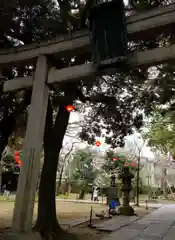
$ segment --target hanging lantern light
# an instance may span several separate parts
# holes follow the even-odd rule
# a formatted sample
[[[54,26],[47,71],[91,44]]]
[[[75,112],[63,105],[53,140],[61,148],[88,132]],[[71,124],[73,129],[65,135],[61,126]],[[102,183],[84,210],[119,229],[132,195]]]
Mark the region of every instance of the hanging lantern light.
[[[134,162],[130,164],[132,167],[136,167],[138,165]]]
[[[74,106],[72,105],[68,105],[67,104],[66,109],[68,112],[72,112],[74,110]]]
[[[101,143],[100,141],[96,141],[95,145],[98,147],[102,144]]]
[[[18,163],[18,164],[21,168],[22,164],[21,159]]]
[[[14,156],[19,156],[19,151],[15,151],[14,154]]]
[[[122,62],[126,60],[127,48],[126,31],[125,16],[124,5],[123,0],[113,0],[113,1],[102,3],[96,5],[90,10],[89,15],[89,22],[90,40],[92,48],[93,56],[93,63],[99,67],[103,67],[118,63],[118,62]]]
[[[16,157],[15,160],[18,164],[20,160],[20,157]]]

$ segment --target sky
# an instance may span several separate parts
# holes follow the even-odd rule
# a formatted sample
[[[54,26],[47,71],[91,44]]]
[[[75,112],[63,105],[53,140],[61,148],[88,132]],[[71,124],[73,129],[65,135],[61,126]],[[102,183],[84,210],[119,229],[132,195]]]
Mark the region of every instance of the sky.
[[[150,148],[144,143],[140,133],[136,132],[135,133],[125,138],[125,149],[133,151],[136,154],[138,154],[138,149],[142,149],[141,152],[141,156],[149,158],[149,160],[153,160],[154,159],[154,155]],[[65,149],[65,150],[71,146],[73,142],[80,142],[76,144],[75,147],[80,148],[85,148],[88,146],[87,143],[83,142],[77,138],[76,137],[72,138],[74,137],[65,136],[64,138],[63,145]],[[101,142],[101,146],[96,148],[95,143],[93,147],[91,148],[98,151],[96,152],[103,153],[110,147],[110,146],[106,144],[105,145],[104,138],[99,138],[95,139],[98,140]],[[69,123],[73,123],[82,121],[83,119],[83,115],[75,111],[74,111],[70,113],[70,118]],[[76,136],[81,128],[78,128],[74,130]]]

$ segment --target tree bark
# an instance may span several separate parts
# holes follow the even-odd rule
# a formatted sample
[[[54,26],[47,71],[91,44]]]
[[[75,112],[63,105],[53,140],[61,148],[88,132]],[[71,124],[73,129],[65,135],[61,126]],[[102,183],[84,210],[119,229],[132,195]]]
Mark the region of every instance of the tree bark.
[[[1,162],[0,160],[0,195],[2,191],[2,174],[3,170],[2,172],[3,168],[3,166]]]
[[[38,215],[36,223],[33,229],[40,233],[42,239],[47,240],[55,239],[56,235],[60,239],[65,238],[65,233],[59,224],[57,220],[55,195],[56,191],[56,179],[57,167],[59,159],[58,157],[61,149],[63,140],[67,127],[69,119],[70,113],[66,110],[65,105],[60,105],[55,122],[53,127],[53,110],[51,105],[51,101],[49,101],[46,122],[44,140],[44,162],[42,170],[40,183],[39,190],[38,211]],[[70,91],[67,97],[65,92],[65,96],[69,104],[73,104],[74,96],[71,96]]]
[[[74,143],[73,143],[71,148],[66,154],[63,161],[62,165],[60,166],[61,168],[59,178],[57,189],[56,193],[57,197],[59,194],[62,181],[62,178],[65,165],[67,158],[70,154],[73,149]]]
[[[86,192],[88,184],[89,183],[85,183],[82,187],[79,195],[79,199],[84,199]]]
[[[167,169],[163,169],[163,185],[162,183],[163,187],[162,185],[163,189],[163,194],[165,198],[168,198],[168,188],[167,184],[168,186],[167,181]]]
[[[56,194],[58,196],[60,192],[61,182],[62,184],[62,178],[64,167],[64,162],[63,165],[61,167],[61,171],[60,172],[58,184]]]

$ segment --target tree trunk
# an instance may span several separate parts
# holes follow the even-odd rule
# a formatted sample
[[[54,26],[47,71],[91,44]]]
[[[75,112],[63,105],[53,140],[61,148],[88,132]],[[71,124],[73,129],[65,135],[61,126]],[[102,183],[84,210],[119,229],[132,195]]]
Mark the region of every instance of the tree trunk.
[[[40,183],[39,190],[38,211],[38,215],[36,223],[33,229],[40,233],[42,239],[47,240],[55,239],[56,235],[59,239],[65,238],[64,239],[68,238],[66,234],[60,226],[57,220],[56,207],[55,195],[56,191],[56,179],[57,167],[59,159],[58,157],[61,149],[63,140],[67,127],[70,113],[66,111],[64,105],[59,106],[59,111],[58,111],[54,126],[53,125],[53,109],[49,100],[46,122],[44,140],[44,162],[42,170]],[[68,104],[72,104],[73,100],[71,102],[70,97],[67,97],[69,101]]]
[[[3,164],[1,162],[0,160],[0,195],[2,191],[2,178],[3,168]]]
[[[88,184],[86,182],[82,187],[79,195],[79,199],[84,199],[86,192]]]
[[[167,177],[167,169],[163,169],[163,194],[165,198],[168,198],[168,190]]]
[[[57,189],[56,195],[58,196],[59,195],[60,187],[61,186],[63,173],[66,161],[67,158],[73,149],[74,144],[73,142],[71,149],[67,152],[65,156],[62,164],[60,173],[59,178]]]
[[[58,184],[56,194],[58,196],[60,192],[61,182],[62,184],[62,178],[64,167],[64,162],[62,167],[61,165],[61,171],[60,172]]]

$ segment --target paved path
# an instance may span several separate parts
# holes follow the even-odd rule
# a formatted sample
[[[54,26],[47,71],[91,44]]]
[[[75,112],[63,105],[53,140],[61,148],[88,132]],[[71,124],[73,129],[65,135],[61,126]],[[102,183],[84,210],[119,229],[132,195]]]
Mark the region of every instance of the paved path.
[[[102,231],[113,232],[118,230],[126,225],[129,225],[133,223],[131,222],[134,222],[139,219],[141,218],[138,216],[131,216],[125,217],[127,216],[122,216],[118,215],[120,216],[116,216],[111,219],[110,219],[106,221],[94,224],[93,223],[93,227],[97,228],[97,229]]]
[[[125,226],[118,230],[118,231],[114,232],[107,237],[104,238],[104,240],[118,240],[116,239],[125,240],[174,240],[175,238],[175,204],[171,205],[165,205],[151,213],[147,215],[143,218],[136,221],[127,226]]]

